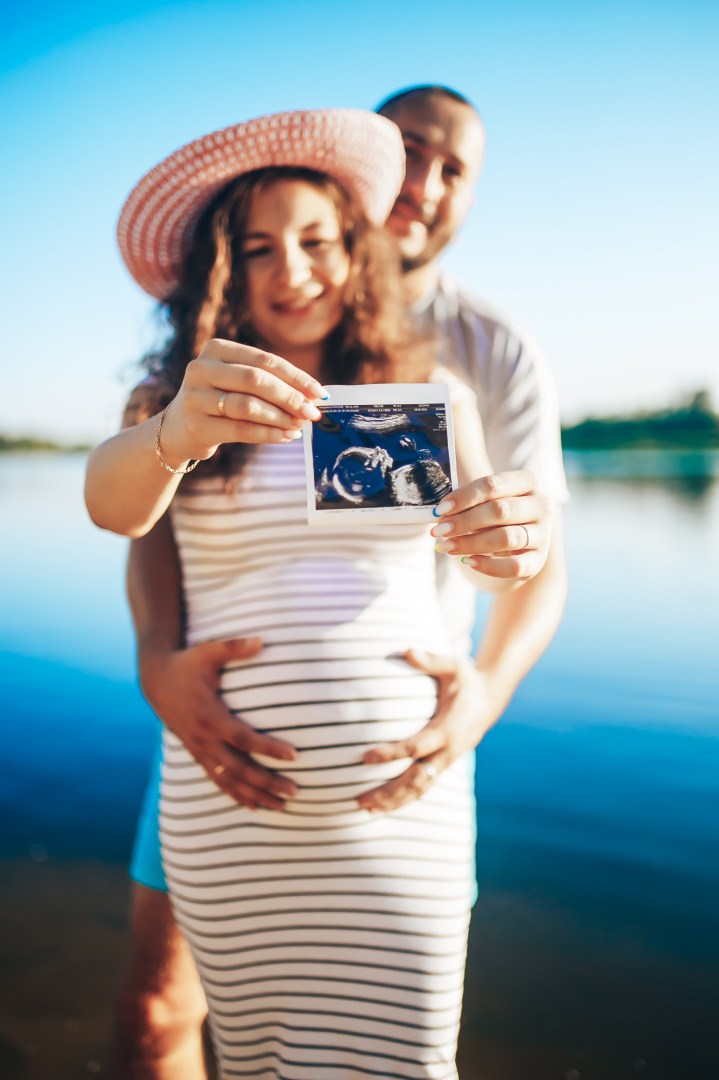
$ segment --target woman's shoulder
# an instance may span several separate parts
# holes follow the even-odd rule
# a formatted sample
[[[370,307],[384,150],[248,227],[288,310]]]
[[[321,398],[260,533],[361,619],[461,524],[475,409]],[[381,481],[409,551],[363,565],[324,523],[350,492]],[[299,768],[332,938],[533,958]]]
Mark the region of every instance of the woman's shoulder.
[[[173,397],[172,391],[164,377],[158,374],[150,374],[133,388],[126,402],[121,425],[123,429],[134,426],[143,422],[162,410]]]

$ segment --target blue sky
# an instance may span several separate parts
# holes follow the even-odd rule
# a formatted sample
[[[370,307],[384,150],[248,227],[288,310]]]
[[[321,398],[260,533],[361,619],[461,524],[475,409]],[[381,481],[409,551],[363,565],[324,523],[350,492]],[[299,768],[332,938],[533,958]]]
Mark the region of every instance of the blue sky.
[[[152,304],[130,280],[115,249],[114,228],[121,204],[136,180],[165,154],[208,130],[285,107],[369,106],[400,86],[429,80],[452,84],[475,100],[488,126],[488,154],[474,207],[460,239],[444,260],[469,286],[517,316],[542,343],[557,377],[563,414],[569,420],[589,413],[657,405],[703,385],[717,391],[717,177],[719,162],[718,7],[707,3],[583,3],[377,2],[351,6],[313,0],[244,2],[7,4],[0,17],[0,121],[5,167],[0,175],[3,215],[0,284],[5,353],[0,431],[50,434],[63,439],[98,438],[113,431],[139,356],[157,337]]]

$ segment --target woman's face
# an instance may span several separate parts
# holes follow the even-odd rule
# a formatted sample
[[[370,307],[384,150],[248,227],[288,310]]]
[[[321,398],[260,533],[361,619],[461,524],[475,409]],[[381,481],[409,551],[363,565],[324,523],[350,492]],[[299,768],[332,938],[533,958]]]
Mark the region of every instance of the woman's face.
[[[275,181],[271,186],[255,192],[251,205],[243,245],[250,319],[255,331],[268,348],[290,359],[293,354],[321,344],[342,319],[344,304],[344,289],[350,272],[350,260],[343,241],[336,208],[328,196],[307,182],[295,179]]]

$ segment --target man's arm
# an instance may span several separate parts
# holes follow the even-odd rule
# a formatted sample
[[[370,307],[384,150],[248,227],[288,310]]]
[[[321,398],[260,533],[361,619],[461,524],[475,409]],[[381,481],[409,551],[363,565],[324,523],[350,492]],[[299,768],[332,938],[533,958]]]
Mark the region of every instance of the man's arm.
[[[486,678],[498,711],[497,718],[504,712],[519,684],[543,654],[553,638],[561,620],[566,600],[568,585],[561,510],[555,508],[549,552],[544,568],[537,576],[515,592],[501,596],[492,605],[476,657],[475,667]]]
[[[143,538],[131,542],[129,552],[126,577],[127,593],[137,640],[138,659],[149,658],[152,654],[179,650],[183,643],[181,580],[178,554],[167,515],[163,517],[154,529]]]
[[[184,649],[183,644],[180,567],[169,521],[165,515],[147,535],[131,542],[127,573],[127,591],[137,638],[140,685],[147,700],[162,722],[179,737],[215,783],[240,804],[253,808],[259,805],[281,809],[284,797],[295,794],[295,785],[287,779],[257,765],[249,755],[255,753],[286,762],[296,759],[296,751],[287,743],[257,733],[228,710],[218,695],[220,669],[231,660],[245,659],[259,652],[263,645],[258,638],[209,641]]]
[[[435,677],[439,684],[438,707],[435,716],[414,738],[401,742],[379,746],[367,752],[364,762],[375,763],[412,757],[416,761],[396,779],[361,796],[358,801],[361,807],[369,810],[388,811],[412,801],[424,792],[432,781],[422,762],[430,764],[439,772],[477,745],[505,711],[517,687],[551,642],[561,619],[567,593],[567,576],[560,510],[555,508],[551,543],[546,563],[540,573],[514,591],[502,594],[494,599],[474,664],[466,661],[409,652],[408,659],[415,667]]]

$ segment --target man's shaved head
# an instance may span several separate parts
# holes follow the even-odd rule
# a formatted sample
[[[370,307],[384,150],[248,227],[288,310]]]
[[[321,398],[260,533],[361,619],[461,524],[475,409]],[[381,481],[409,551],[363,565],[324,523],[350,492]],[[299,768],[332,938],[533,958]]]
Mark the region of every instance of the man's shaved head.
[[[392,114],[400,104],[411,98],[420,98],[430,95],[442,96],[465,105],[473,110],[481,122],[481,116],[472,102],[465,96],[449,87],[439,84],[421,84],[402,89],[386,98],[374,110],[379,114],[387,116],[391,118]]]

